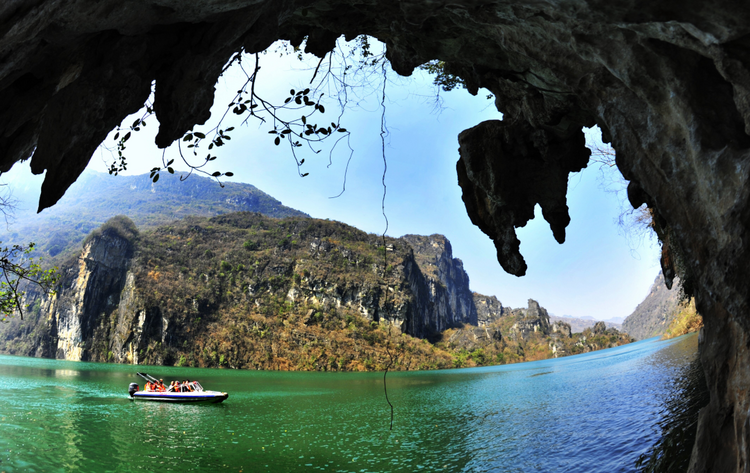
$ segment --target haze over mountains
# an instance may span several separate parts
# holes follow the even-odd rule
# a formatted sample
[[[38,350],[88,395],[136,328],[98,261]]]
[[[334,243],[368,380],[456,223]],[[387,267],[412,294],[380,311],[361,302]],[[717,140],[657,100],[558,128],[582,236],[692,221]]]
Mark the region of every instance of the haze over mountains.
[[[115,215],[127,215],[141,229],[148,229],[189,216],[213,216],[240,211],[258,212],[275,218],[294,217],[310,217],[305,213],[285,206],[279,201],[249,184],[225,182],[222,187],[216,180],[198,175],[193,175],[181,182],[179,175],[164,174],[157,183],[153,183],[148,174],[133,176],[113,176],[87,170],[56,205],[37,214],[36,210],[37,191],[14,190],[13,197],[19,200],[14,222],[7,234],[0,232],[0,240],[4,243],[15,243],[26,244],[33,240],[42,255],[55,256],[59,254],[77,250],[81,241],[94,229]]]
[[[623,330],[622,324],[625,319],[620,317],[607,319],[595,319],[589,316],[578,317],[570,316],[558,316],[550,314],[550,320],[555,321],[559,321],[567,323],[570,325],[573,332],[582,332],[584,329],[593,327],[598,321],[605,322],[606,326],[610,328],[614,328],[618,330]]]

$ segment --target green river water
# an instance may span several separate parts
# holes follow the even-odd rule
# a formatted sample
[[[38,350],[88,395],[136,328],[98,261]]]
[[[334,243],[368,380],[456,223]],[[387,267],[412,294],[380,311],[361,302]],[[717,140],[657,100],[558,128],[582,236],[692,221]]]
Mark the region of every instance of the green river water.
[[[326,471],[335,472],[496,471],[500,472],[557,471],[605,472],[636,471],[639,457],[664,457],[655,450],[676,421],[687,416],[684,397],[697,351],[697,336],[690,335],[669,341],[648,340],[608,350],[559,359],[487,368],[388,374],[388,393],[396,411],[392,432],[389,428],[390,410],[383,394],[383,373],[297,373],[133,366],[0,356],[0,380],[3,399],[0,405],[0,472],[185,472]],[[229,400],[217,405],[169,405],[129,400],[126,389],[131,381],[143,384],[134,372],[138,369],[166,379],[199,379],[205,388],[229,392]],[[691,443],[690,435],[676,443]],[[682,444],[680,456],[690,448]]]

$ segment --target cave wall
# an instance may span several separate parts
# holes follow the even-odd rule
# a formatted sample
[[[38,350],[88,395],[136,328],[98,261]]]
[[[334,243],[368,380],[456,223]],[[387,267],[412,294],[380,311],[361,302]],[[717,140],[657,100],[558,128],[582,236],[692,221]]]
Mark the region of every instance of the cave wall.
[[[597,124],[617,152],[617,165],[628,181],[631,204],[652,206],[665,233],[662,265],[668,281],[680,265],[691,277],[699,310],[705,317],[701,354],[711,394],[710,405],[702,411],[691,471],[748,471],[750,424],[749,286],[744,275],[750,261],[748,249],[750,138],[750,7],[735,1],[550,0],[545,2],[514,0],[100,0],[11,0],[0,4],[0,172],[31,156],[32,172],[46,172],[39,209],[53,205],[85,167],[98,144],[127,115],[138,110],[155,84],[155,109],[161,126],[155,142],[162,148],[208,117],[216,80],[228,58],[237,50],[261,51],[280,38],[298,44],[307,36],[307,50],[321,56],[330,50],[339,35],[369,34],[385,42],[393,70],[405,76],[428,59],[444,59],[448,71],[462,77],[473,94],[482,86],[494,93],[503,121],[481,124],[461,134],[458,173],[470,217],[496,244],[499,262],[512,274],[522,275],[526,268],[514,230],[533,216],[528,210],[540,204],[557,240],[562,243],[569,218],[565,198],[567,173],[585,166],[589,152],[583,147],[582,127]]]

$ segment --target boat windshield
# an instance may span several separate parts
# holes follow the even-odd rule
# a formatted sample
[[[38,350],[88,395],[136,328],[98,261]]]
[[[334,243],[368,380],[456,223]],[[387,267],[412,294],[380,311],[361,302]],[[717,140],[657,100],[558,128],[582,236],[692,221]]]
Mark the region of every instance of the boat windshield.
[[[179,385],[177,391],[174,385],[170,385],[167,389],[167,392],[196,392],[205,391],[201,384],[197,381],[193,381],[187,384],[191,388],[186,390],[184,385],[182,384]]]

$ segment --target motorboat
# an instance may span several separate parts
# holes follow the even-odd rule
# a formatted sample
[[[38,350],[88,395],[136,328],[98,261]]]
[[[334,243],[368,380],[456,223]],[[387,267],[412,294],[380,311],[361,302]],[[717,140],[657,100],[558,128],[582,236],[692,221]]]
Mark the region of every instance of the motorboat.
[[[172,385],[162,391],[148,390],[140,390],[137,383],[131,383],[128,390],[131,400],[153,401],[173,403],[188,403],[192,404],[211,403],[220,403],[228,398],[228,393],[224,392],[205,390],[198,381],[193,381],[186,383],[181,383],[177,391]],[[159,382],[156,378],[145,373],[136,373],[149,382],[155,384]]]

